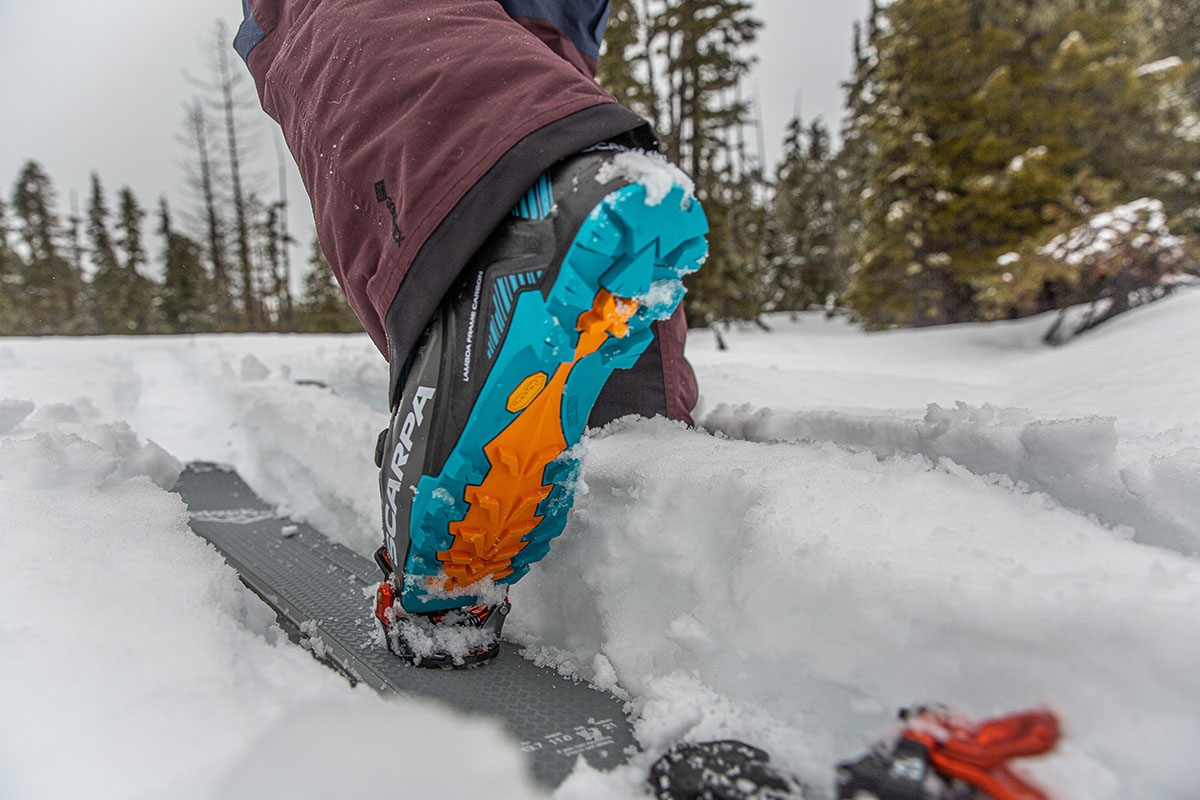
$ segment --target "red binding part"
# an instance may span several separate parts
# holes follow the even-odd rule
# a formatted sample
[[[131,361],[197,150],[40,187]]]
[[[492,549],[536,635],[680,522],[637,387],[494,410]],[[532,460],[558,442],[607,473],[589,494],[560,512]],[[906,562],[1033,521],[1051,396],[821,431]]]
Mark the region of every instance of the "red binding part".
[[[385,629],[390,629],[391,622],[388,617],[387,613],[392,607],[394,603],[394,589],[388,581],[384,581],[379,585],[376,595],[375,615],[382,623]]]
[[[1013,758],[1043,754],[1053,748],[1060,737],[1060,726],[1057,717],[1049,711],[1033,711],[1014,714],[974,724],[938,711],[926,709],[918,714],[904,733],[904,737],[927,746],[935,769],[945,776],[959,779],[978,789],[994,800],[1050,800],[1046,794],[1011,771],[1006,762]]]

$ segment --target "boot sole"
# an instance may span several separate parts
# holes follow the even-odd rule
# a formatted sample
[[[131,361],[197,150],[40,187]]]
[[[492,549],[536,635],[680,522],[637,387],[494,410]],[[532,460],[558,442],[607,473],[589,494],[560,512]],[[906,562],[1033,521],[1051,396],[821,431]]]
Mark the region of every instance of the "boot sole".
[[[401,602],[409,612],[437,611],[479,601],[480,582],[512,584],[549,551],[550,541],[562,532],[573,502],[579,462],[569,451],[579,441],[594,402],[614,370],[632,367],[652,340],[651,322],[670,316],[684,296],[683,275],[698,269],[707,251],[707,225],[701,206],[677,185],[659,204],[647,204],[645,187],[633,183],[612,192],[596,205],[582,224],[548,289],[525,291],[516,297],[508,330],[469,419],[439,474],[421,478],[412,506],[409,549]]]

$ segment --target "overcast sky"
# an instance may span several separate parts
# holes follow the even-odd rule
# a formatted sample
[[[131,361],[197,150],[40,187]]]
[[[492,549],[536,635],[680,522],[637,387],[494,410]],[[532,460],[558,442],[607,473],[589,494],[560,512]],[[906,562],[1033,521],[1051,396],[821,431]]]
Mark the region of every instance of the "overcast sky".
[[[7,201],[21,165],[29,158],[39,161],[54,180],[62,210],[67,213],[73,191],[82,210],[88,197],[90,172],[98,171],[110,200],[121,185],[130,185],[145,208],[152,209],[165,191],[177,211],[189,203],[181,164],[186,150],[177,142],[182,128],[182,105],[196,93],[182,73],[207,74],[202,43],[219,15],[233,31],[241,18],[238,0],[67,0],[54,3],[0,0],[0,191]],[[848,77],[851,57],[851,25],[866,10],[868,0],[756,0],[755,11],[765,24],[755,51],[760,61],[747,88],[761,97],[769,165],[777,159],[785,126],[802,95],[801,113],[807,119],[820,115],[836,130],[842,115],[843,94],[839,84]],[[291,176],[294,199],[293,227],[307,253],[311,222],[297,173]],[[264,194],[274,196],[274,147],[266,135],[274,126],[263,114],[261,157]]]

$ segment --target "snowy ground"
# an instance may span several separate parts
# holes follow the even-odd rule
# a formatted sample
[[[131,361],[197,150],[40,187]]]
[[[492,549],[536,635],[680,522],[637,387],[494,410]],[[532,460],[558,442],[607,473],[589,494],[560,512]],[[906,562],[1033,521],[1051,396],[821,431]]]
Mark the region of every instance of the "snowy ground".
[[[586,441],[582,496],[566,532],[542,566],[515,588],[510,630],[531,654],[626,696],[649,754],[680,738],[740,737],[763,746],[810,785],[810,798],[829,797],[833,762],[860,754],[900,705],[938,699],[979,716],[1048,704],[1061,714],[1068,736],[1056,755],[1027,766],[1061,800],[1200,797],[1200,433],[1200,293],[1190,292],[1129,314],[1060,349],[1039,346],[1047,320],[867,335],[818,315],[772,318],[773,331],[731,331],[723,353],[710,332],[694,332],[688,348],[702,384],[701,432],[660,421],[622,421]],[[187,532],[185,510],[169,488],[182,462],[196,457],[233,463],[263,495],[365,554],[378,545],[372,444],[384,422],[385,367],[365,337],[206,336],[201,338],[0,339],[0,798],[305,797],[388,795],[537,796],[524,781],[519,753],[495,728],[429,706],[383,699],[347,684],[285,639],[216,553]],[[644,763],[609,776],[580,768],[555,796],[560,799],[636,797]],[[313,378],[331,387],[295,386]]]

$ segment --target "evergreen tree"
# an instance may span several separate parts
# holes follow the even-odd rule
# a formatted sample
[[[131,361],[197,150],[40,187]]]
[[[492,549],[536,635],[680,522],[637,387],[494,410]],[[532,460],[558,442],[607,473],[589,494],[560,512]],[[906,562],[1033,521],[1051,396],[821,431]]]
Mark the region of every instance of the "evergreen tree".
[[[686,312],[691,322],[708,326],[718,322],[742,320],[757,320],[764,307],[767,294],[764,245],[765,211],[762,201],[763,181],[756,170],[734,180],[724,173],[721,179],[711,179],[704,206],[709,225],[709,253],[703,269],[684,278],[689,293],[685,296]]]
[[[156,283],[140,272],[148,260],[142,243],[142,227],[146,214],[127,185],[119,191],[115,243],[126,286],[126,310],[125,315],[127,332],[146,333],[159,328],[159,301]]]
[[[287,250],[291,243],[283,219],[287,207],[280,201],[263,207],[255,197],[255,240],[257,244],[257,259],[262,266],[261,297],[264,308],[263,320],[273,320],[276,330],[290,330],[293,323],[294,308],[289,283],[289,271],[286,264]]]
[[[193,332],[211,330],[212,294],[208,289],[208,278],[204,269],[201,244],[173,229],[166,197],[160,197],[158,231],[162,239],[163,284],[161,290],[161,312],[165,329],[172,333]]]
[[[869,129],[866,123],[876,99],[879,62],[876,46],[880,13],[877,0],[871,0],[864,24],[856,21],[853,26],[852,43],[854,63],[851,79],[845,83],[847,113],[842,131],[842,146],[834,160],[833,167],[837,183],[835,206],[839,227],[835,245],[837,259],[847,266],[847,277],[859,269],[857,264],[858,248],[864,228],[862,205],[872,194],[867,182],[873,160],[872,145],[867,136]]]
[[[314,236],[309,264],[310,268],[304,277],[296,329],[305,332],[322,332],[343,333],[360,332],[363,328],[346,301],[343,293],[334,279],[333,273],[322,251],[318,239]]]
[[[1143,50],[1143,60],[1149,63],[1159,62],[1167,59],[1178,59],[1186,69],[1184,100],[1190,109],[1195,110],[1200,104],[1200,72],[1197,68],[1200,63],[1200,0],[1135,0],[1133,5],[1139,14],[1139,42]]]
[[[705,324],[728,319],[755,319],[769,293],[764,251],[766,186],[759,165],[747,166],[744,148],[730,143],[749,121],[750,104],[741,99],[738,88],[753,61],[745,49],[754,41],[761,23],[751,15],[750,0],[613,0],[598,79],[617,99],[652,122],[659,134],[665,156],[690,174],[709,221],[709,256],[704,270],[687,279],[686,311],[694,323]]]
[[[1200,114],[1200,0],[1163,0],[1161,9],[1163,25],[1162,37],[1162,55],[1179,57],[1185,61],[1188,68],[1188,75],[1186,81],[1186,95],[1189,100],[1189,111],[1193,114]]]
[[[845,272],[837,250],[838,224],[838,187],[830,133],[818,119],[805,129],[797,117],[790,122],[783,157],[778,169],[768,226],[770,271],[772,292],[770,306],[777,309],[797,310],[824,303],[841,292]]]
[[[110,226],[110,214],[99,177],[93,173],[91,198],[88,209],[87,231],[91,261],[94,271],[90,294],[94,324],[99,332],[112,334],[145,333],[153,330],[156,313],[156,295],[154,283],[138,271],[147,261],[141,241],[141,225],[145,215],[128,186],[119,191],[115,237]]]
[[[291,249],[296,240],[290,235],[288,218],[289,206],[287,189],[288,183],[288,159],[281,134],[273,136],[277,159],[277,186],[279,193],[277,202],[272,206],[272,219],[270,225],[277,250],[268,252],[273,273],[277,275],[278,294],[281,299],[279,314],[279,330],[291,332],[294,328],[294,298],[292,292],[292,278]]]
[[[12,245],[9,212],[6,202],[0,197],[0,335],[13,335],[21,332],[22,318],[22,261]]]
[[[749,105],[728,96],[748,72],[754,59],[745,51],[756,39],[761,22],[751,15],[751,3],[746,0],[657,0],[650,23],[648,48],[651,54],[662,54],[664,90],[661,94],[664,108],[656,115],[666,126],[661,130],[668,159],[686,168],[703,192],[721,155],[727,151],[724,133],[748,120]]]
[[[1144,26],[1150,33],[1146,46],[1144,70],[1169,69],[1182,76],[1177,90],[1164,98],[1164,104],[1180,112],[1178,147],[1195,151],[1200,143],[1200,0],[1142,0]],[[1173,218],[1172,225],[1179,232],[1200,238],[1200,172],[1183,170],[1172,176],[1176,191],[1159,194]]]
[[[127,186],[121,188],[118,194],[118,203],[115,244],[118,254],[121,268],[132,273],[137,273],[146,263],[146,255],[142,241],[142,226],[146,213],[141,207],[131,189]]]
[[[95,172],[91,174],[91,194],[87,210],[86,227],[89,255],[93,270],[90,289],[91,311],[98,331],[102,333],[123,333],[126,326],[127,292],[125,277],[119,263],[109,226],[109,212],[99,177]]]
[[[759,173],[745,169],[729,142],[730,133],[749,122],[750,106],[735,91],[753,62],[746,49],[756,38],[761,23],[752,16],[748,0],[647,0],[644,9],[647,96],[657,100],[651,116],[657,123],[666,157],[690,173],[710,224],[710,254],[704,270],[687,279],[686,311],[694,323],[706,324],[725,319],[754,319],[761,309],[763,185]]]
[[[1040,287],[1062,280],[1062,274],[1019,275],[1000,260],[1009,252],[1045,241],[1048,232],[1076,224],[1096,208],[1166,190],[1170,174],[1179,171],[1177,137],[1162,105],[1160,88],[1171,75],[1142,71],[1129,32],[1133,19],[1126,0],[1029,0],[1017,7],[989,0],[898,0],[878,12],[865,47],[869,72],[858,89],[872,99],[855,110],[849,126],[865,173],[857,207],[863,227],[847,301],[873,324],[927,324],[1032,313],[1054,305]],[[1025,258],[1016,270],[1038,269],[1039,261]]]
[[[55,196],[51,180],[36,162],[30,160],[22,168],[14,188],[12,204],[16,219],[18,240],[27,254],[21,277],[23,316],[22,331],[36,335],[74,333],[82,328],[81,301],[82,276],[72,270],[71,266],[61,253],[62,224],[54,210]]]
[[[87,276],[87,248],[84,242],[84,221],[78,211],[75,191],[71,192],[71,211],[66,220],[63,244],[64,255],[72,273],[79,276]],[[80,325],[75,333],[94,333],[97,327],[91,309],[90,289],[85,280],[81,293]]]
[[[245,210],[249,223],[248,235],[250,264],[251,290],[248,297],[254,305],[252,312],[246,315],[245,324],[247,330],[274,330],[282,304],[281,279],[276,275],[280,270],[278,262],[281,249],[277,221],[273,210],[275,204],[267,204],[256,194],[250,194],[245,203]]]
[[[603,42],[597,80],[618,102],[657,125],[656,114],[657,101],[653,79],[654,71],[647,43],[649,24],[633,0],[611,0],[608,25]]]

